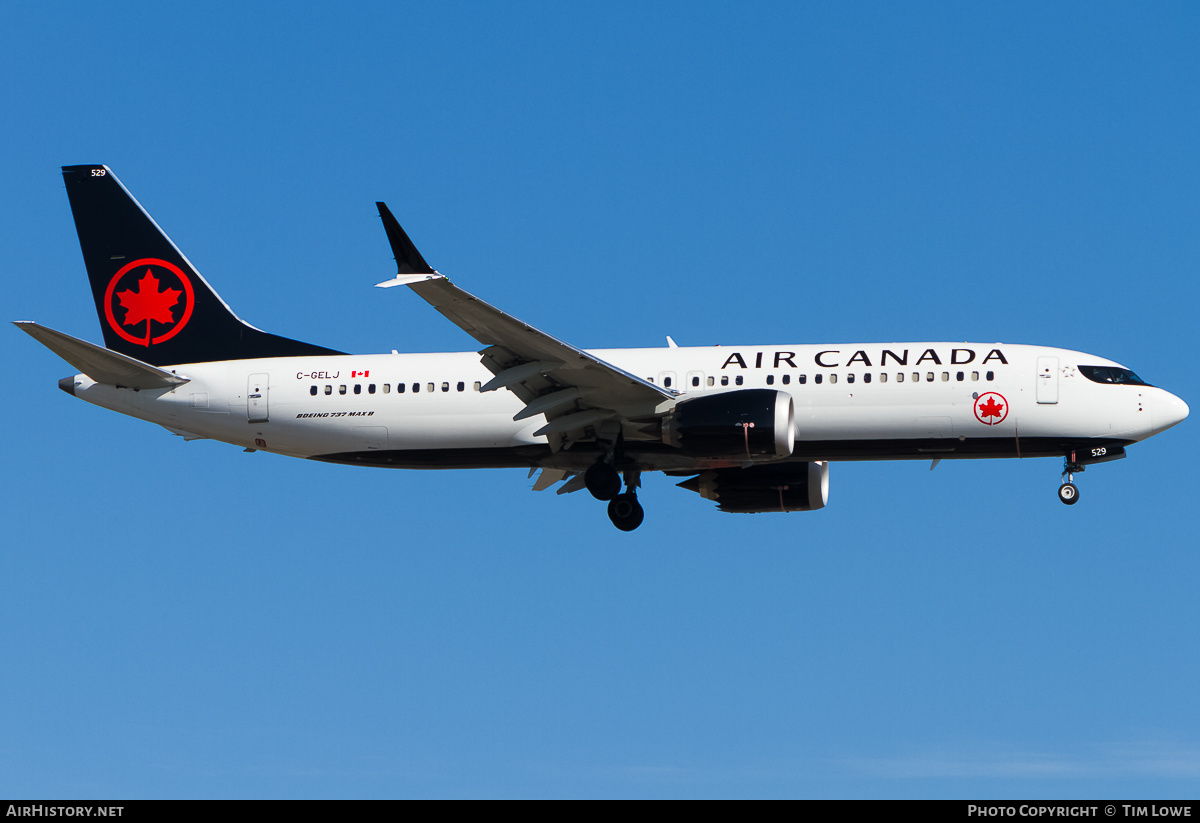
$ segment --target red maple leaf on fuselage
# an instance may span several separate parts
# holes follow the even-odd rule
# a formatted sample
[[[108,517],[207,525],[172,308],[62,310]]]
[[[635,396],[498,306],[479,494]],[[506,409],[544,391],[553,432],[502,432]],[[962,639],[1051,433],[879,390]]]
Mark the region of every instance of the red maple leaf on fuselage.
[[[979,410],[981,417],[1000,417],[1004,405],[995,403],[995,397],[989,397],[985,404],[979,406]]]
[[[146,345],[149,345],[151,338],[151,321],[167,325],[175,323],[171,307],[178,303],[182,291],[169,288],[159,291],[160,281],[152,275],[152,270],[148,268],[145,275],[138,281],[138,291],[134,292],[128,289],[117,294],[122,307],[126,309],[124,325],[131,326],[143,322],[147,322],[146,335]]]

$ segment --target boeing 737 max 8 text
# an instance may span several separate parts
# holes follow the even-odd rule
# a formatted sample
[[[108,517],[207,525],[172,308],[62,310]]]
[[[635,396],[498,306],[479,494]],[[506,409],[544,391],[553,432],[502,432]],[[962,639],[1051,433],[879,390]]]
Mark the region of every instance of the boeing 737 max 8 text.
[[[105,344],[104,348],[29,321],[16,324],[80,371],[58,384],[76,398],[161,425],[184,438],[212,438],[254,450],[355,465],[421,469],[522,468],[541,472],[533,489],[586,490],[608,504],[608,515],[619,530],[635,530],[644,516],[636,495],[643,472],[663,471],[728,512],[807,511],[827,504],[829,462],[849,460],[1063,457],[1062,502],[1078,501],[1073,475],[1088,465],[1123,458],[1126,447],[1180,423],[1188,414],[1186,403],[1111,360],[1064,349],[993,343],[806,344],[582,350],[540,331],[462,290],[429,266],[384,204],[377,204],[399,271],[380,287],[407,286],[480,343],[479,352],[353,355],[260,331],[237,317],[105,165],[62,168]]]

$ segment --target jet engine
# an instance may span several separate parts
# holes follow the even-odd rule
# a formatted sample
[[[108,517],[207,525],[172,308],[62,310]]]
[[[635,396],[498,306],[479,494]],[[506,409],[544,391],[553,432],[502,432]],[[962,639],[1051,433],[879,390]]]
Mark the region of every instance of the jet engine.
[[[727,468],[706,471],[676,485],[700,493],[704,498],[718,502],[720,510],[738,513],[808,511],[823,508],[828,500],[828,462],[809,462],[754,466],[745,469]]]
[[[747,389],[703,396],[682,400],[663,420],[663,441],[693,456],[754,460],[783,458],[791,455],[795,439],[795,425],[793,401],[790,394],[770,389]]]

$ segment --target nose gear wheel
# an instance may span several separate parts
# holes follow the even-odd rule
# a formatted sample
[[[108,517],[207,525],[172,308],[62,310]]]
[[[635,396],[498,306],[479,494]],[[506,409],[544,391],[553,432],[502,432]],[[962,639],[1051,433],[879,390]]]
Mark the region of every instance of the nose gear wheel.
[[[1062,475],[1065,480],[1059,488],[1058,495],[1061,502],[1067,505],[1073,505],[1079,501],[1079,491],[1073,480],[1074,473],[1085,471],[1085,466],[1076,462],[1075,452],[1071,451],[1064,459],[1064,466]]]

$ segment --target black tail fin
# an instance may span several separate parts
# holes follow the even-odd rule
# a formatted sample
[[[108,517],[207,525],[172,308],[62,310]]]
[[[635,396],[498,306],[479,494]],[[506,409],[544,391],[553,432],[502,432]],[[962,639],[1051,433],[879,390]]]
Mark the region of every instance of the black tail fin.
[[[197,362],[342,353],[261,331],[238,318],[106,166],[86,165],[63,167],[63,174],[105,341],[109,349],[157,366]]]

